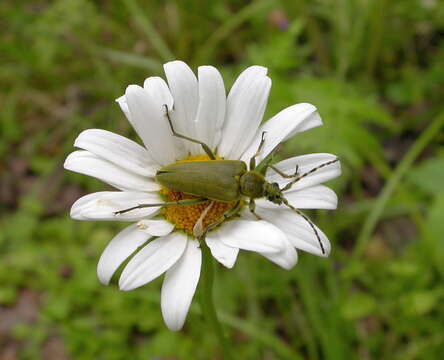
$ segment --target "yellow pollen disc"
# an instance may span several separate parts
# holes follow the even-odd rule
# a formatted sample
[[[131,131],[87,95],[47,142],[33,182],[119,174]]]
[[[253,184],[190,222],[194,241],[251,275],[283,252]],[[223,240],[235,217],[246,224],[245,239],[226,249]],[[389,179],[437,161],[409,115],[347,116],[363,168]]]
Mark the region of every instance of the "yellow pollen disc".
[[[203,211],[205,211],[211,202],[194,205],[181,205],[166,207],[161,210],[166,220],[175,225],[176,229],[183,230],[189,235],[193,235],[193,229],[196,223],[199,219]],[[203,224],[204,228],[218,220],[227,211],[236,205],[236,201],[230,202],[223,202],[213,201],[213,205],[209,210],[203,220]],[[165,198],[166,201],[175,201],[185,199],[196,199],[197,197],[164,187],[161,188],[161,193]],[[206,155],[193,155],[177,162],[204,161],[211,159]]]

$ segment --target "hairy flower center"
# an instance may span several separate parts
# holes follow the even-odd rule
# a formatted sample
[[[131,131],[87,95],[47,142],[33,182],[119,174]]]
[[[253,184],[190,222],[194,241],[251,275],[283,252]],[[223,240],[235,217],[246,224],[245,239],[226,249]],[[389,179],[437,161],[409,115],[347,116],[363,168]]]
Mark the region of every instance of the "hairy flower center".
[[[203,212],[207,209],[211,202],[194,205],[181,205],[166,207],[161,210],[166,220],[175,225],[176,229],[183,230],[189,235],[193,235],[193,228]],[[206,214],[203,220],[203,224],[204,228],[218,220],[223,214],[235,205],[236,201],[230,202],[223,202],[213,201],[213,204]],[[175,201],[185,199],[196,199],[198,197],[164,187],[162,187],[161,192],[166,199],[166,201]],[[203,161],[209,160],[211,159],[206,155],[191,155],[184,159],[177,162]]]

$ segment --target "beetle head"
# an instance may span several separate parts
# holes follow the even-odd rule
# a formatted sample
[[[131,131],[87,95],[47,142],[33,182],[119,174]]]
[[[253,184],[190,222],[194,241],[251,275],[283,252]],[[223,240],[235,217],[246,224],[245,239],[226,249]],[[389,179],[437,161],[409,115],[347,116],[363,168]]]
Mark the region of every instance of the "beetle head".
[[[282,192],[279,187],[278,183],[271,183],[265,182],[264,187],[264,191],[263,195],[267,200],[279,205],[281,205],[284,201],[285,200],[283,196]]]

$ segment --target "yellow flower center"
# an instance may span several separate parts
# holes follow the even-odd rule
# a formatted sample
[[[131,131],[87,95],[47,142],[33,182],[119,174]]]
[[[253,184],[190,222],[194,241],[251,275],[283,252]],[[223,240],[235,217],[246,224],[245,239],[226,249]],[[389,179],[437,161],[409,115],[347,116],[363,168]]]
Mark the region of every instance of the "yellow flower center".
[[[161,210],[166,220],[174,224],[176,229],[182,230],[188,234],[193,236],[193,228],[203,212],[209,207],[211,202],[194,205],[181,205],[166,207]],[[203,225],[204,229],[211,224],[218,220],[225,212],[234,207],[237,201],[229,202],[223,202],[213,201],[213,204],[206,214],[203,220]],[[164,187],[162,187],[161,194],[165,197],[166,201],[175,201],[185,199],[193,199],[200,198],[195,196]],[[192,155],[182,160],[176,162],[205,161],[211,159],[206,155]]]

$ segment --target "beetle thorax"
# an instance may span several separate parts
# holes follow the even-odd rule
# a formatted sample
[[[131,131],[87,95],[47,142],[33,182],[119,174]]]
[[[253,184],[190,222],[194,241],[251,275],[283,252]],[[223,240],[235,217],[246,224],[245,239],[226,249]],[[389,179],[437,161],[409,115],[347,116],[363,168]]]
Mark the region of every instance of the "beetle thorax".
[[[242,195],[252,198],[259,198],[263,196],[264,192],[264,187],[265,181],[264,177],[260,174],[254,171],[248,171],[240,177],[240,191]]]

